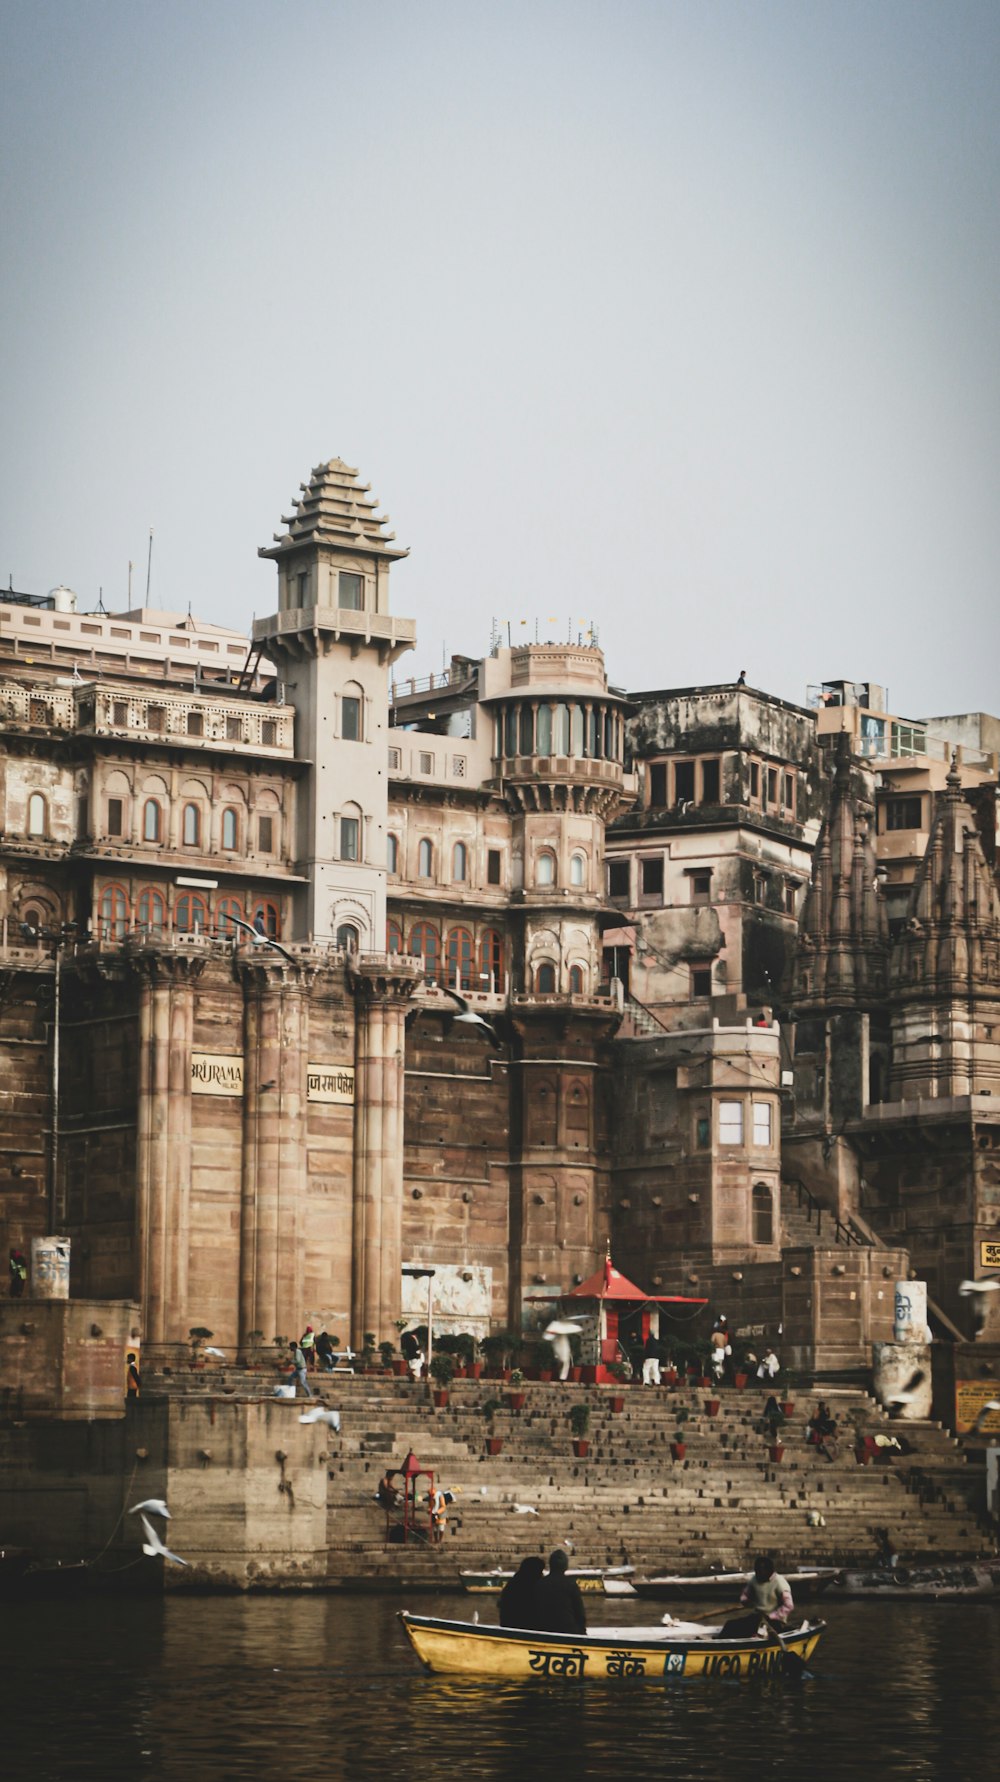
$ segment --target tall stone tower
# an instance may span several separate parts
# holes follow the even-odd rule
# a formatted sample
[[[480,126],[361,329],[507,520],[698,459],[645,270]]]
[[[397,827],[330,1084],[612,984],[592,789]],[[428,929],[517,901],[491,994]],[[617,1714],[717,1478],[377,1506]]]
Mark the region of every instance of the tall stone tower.
[[[959,772],[953,762],[944,793],[939,794],[928,845],[912,889],[907,925],[893,948],[890,989],[892,1016],[892,1093],[894,1099],[937,1098],[1000,1092],[1000,893],[982,847],[974,814],[963,797]]]
[[[387,786],[387,669],[415,640],[415,622],[390,615],[388,569],[408,552],[396,546],[369,488],[340,458],[316,466],[273,544],[258,551],[278,564],[278,612],[254,624],[254,640],[274,663],[296,710],[296,753],[311,765],[298,787],[296,857],[305,882],[296,910],[295,939],[337,940],[361,953],[384,950]]]

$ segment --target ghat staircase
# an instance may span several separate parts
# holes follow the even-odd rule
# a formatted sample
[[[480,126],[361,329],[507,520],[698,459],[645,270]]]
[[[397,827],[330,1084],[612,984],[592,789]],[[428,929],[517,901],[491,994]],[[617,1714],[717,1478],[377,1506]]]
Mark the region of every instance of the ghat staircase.
[[[817,1390],[794,1388],[780,1462],[773,1461],[761,1419],[763,1396],[758,1389],[626,1386],[617,1395],[607,1388],[555,1383],[525,1383],[523,1409],[508,1408],[509,1386],[491,1380],[453,1382],[447,1407],[436,1408],[424,1385],[376,1375],[311,1376],[342,1417],[339,1437],[323,1429],[328,1474],[327,1581],[334,1588],[455,1588],[459,1569],[508,1565],[569,1540],[578,1565],[634,1565],[639,1573],[745,1567],[757,1551],[772,1551],[780,1565],[868,1563],[875,1552],[874,1528],[887,1526],[904,1561],[972,1557],[993,1551],[992,1536],[976,1507],[982,1477],[939,1423],[891,1422],[863,1390],[822,1388],[841,1429],[838,1454],[831,1462],[806,1442],[807,1421],[817,1401]],[[400,1466],[409,1450],[453,1495],[444,1542],[432,1547],[423,1536],[400,1543],[375,1498],[378,1481],[388,1465]],[[271,1386],[232,1369],[173,1380],[171,1391],[247,1396],[270,1394]],[[912,1450],[883,1464],[859,1465],[854,1438],[867,1434],[901,1435]],[[574,1456],[568,1410],[584,1402],[590,1410],[589,1455]],[[499,1397],[504,1405],[488,1428],[482,1406]],[[682,1429],[686,1455],[673,1460],[670,1442]],[[503,1438],[500,1455],[485,1452],[489,1433]],[[304,1406],[300,1399],[286,1409],[296,1419]],[[718,1415],[706,1410],[713,1396],[720,1404]]]

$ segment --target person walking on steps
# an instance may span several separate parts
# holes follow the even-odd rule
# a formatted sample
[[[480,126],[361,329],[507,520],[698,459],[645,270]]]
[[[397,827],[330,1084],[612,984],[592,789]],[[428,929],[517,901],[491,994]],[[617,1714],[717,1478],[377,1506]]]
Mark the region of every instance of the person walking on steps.
[[[306,1396],[310,1398],[314,1396],[308,1381],[307,1373],[306,1360],[300,1343],[293,1341],[289,1345],[291,1356],[291,1368],[290,1383],[296,1384],[301,1387]]]

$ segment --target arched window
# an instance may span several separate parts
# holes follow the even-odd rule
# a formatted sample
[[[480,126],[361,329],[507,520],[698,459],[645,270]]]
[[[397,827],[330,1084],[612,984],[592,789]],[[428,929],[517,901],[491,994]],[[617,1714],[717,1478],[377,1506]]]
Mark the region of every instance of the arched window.
[[[753,1240],[755,1244],[768,1245],[773,1244],[773,1197],[771,1188],[765,1183],[756,1183],[752,1190],[752,1212]]]
[[[137,922],[142,933],[161,933],[165,925],[166,914],[164,896],[155,888],[146,888],[141,892],[137,901],[136,910]]]
[[[399,866],[399,842],[395,834],[389,833],[387,837],[387,868],[389,873],[393,875],[398,874]]]
[[[584,990],[584,975],[582,967],[578,965],[574,965],[570,967],[569,978],[569,989],[571,994],[582,994]]]
[[[47,829],[47,817],[45,800],[42,794],[35,792],[29,796],[27,811],[27,833],[29,837],[45,837]]]
[[[550,851],[544,851],[537,857],[536,868],[536,885],[542,887],[555,885],[555,857]]]
[[[143,839],[147,842],[158,843],[161,838],[161,808],[158,801],[154,799],[147,799],[144,806],[143,819]]]
[[[466,990],[472,987],[473,943],[471,932],[464,928],[454,928],[449,931],[447,941],[448,985]]]
[[[506,708],[504,719],[505,728],[504,745],[504,753],[509,758],[517,756],[518,732],[518,707],[511,705]]]
[[[465,882],[467,875],[467,849],[465,844],[460,841],[455,843],[453,851],[452,878],[454,882]]]
[[[431,841],[425,838],[420,841],[418,852],[418,877],[430,879],[432,875],[433,859],[433,850]]]
[[[354,924],[344,923],[339,925],[336,931],[336,945],[346,953],[357,953],[360,949],[360,934],[358,929]]]
[[[197,804],[190,802],[184,805],[182,834],[183,846],[200,846],[201,814]]]
[[[536,754],[540,756],[549,756],[552,751],[552,714],[550,705],[542,703],[538,706],[536,721]]]
[[[185,892],[176,899],[174,911],[174,926],[176,931],[182,933],[207,932],[209,919],[207,903],[200,894]]]
[[[427,982],[437,983],[440,947],[439,934],[432,924],[420,921],[412,926],[410,938],[410,954],[422,958]]]
[[[493,929],[484,931],[480,944],[480,957],[481,989],[501,993],[504,989],[504,945],[502,935]]]
[[[222,819],[221,845],[225,851],[235,851],[238,844],[238,820],[236,810],[230,807],[223,809]]]
[[[538,966],[536,974],[536,991],[540,994],[553,994],[556,989],[556,977],[555,966],[548,962],[544,962]]]
[[[570,862],[570,885],[576,887],[583,887],[586,882],[586,865],[585,858],[582,854],[574,853]]]
[[[219,936],[228,938],[236,936],[240,933],[236,921],[245,920],[243,908],[239,900],[230,896],[218,900],[216,907],[216,931]]]
[[[99,910],[102,938],[108,940],[122,940],[126,934],[128,921],[128,901],[124,889],[117,885],[110,885],[104,889],[101,896]]]
[[[259,933],[262,923],[264,932],[269,939],[280,939],[281,933],[280,913],[277,905],[269,900],[262,900],[255,904],[251,920]]]
[[[553,754],[568,756],[570,739],[569,708],[564,704],[560,703],[555,706],[554,711],[553,738]]]
[[[534,713],[531,705],[526,703],[520,707],[519,732],[520,754],[527,757],[533,753],[534,737]]]
[[[402,930],[400,924],[391,918],[387,921],[386,934],[386,951],[390,954],[397,954],[402,952]]]

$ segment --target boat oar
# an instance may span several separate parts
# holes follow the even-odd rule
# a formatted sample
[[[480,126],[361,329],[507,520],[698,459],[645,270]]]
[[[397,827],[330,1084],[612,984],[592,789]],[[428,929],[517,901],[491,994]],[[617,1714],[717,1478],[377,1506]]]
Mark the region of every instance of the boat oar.
[[[701,1613],[690,1616],[685,1619],[695,1622],[705,1621],[713,1618],[720,1619],[743,1611],[748,1613],[746,1604],[736,1603],[738,1604],[721,1607],[714,1607]]]
[[[764,1626],[768,1643],[776,1646],[782,1651],[782,1672],[789,1681],[800,1682],[811,1675],[805,1662],[798,1654],[788,1651],[769,1618],[764,1618]]]

